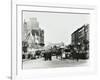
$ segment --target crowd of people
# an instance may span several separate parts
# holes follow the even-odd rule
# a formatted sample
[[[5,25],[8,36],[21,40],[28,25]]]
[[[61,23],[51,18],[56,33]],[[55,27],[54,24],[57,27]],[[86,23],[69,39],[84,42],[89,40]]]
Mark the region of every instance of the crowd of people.
[[[45,50],[46,49],[40,49],[42,50],[38,49],[35,51],[28,52],[27,50],[27,46],[25,46],[23,47],[23,51],[24,53],[28,53],[27,56],[28,59],[33,59],[44,58],[45,61],[49,60],[52,61],[52,57],[54,56],[57,58],[55,59],[60,59],[60,60],[64,59],[68,59],[77,60],[78,61],[80,59],[88,59],[87,54],[88,56],[88,51],[87,53],[84,49],[83,51],[81,50],[80,50],[74,46],[74,47],[70,45],[70,46],[65,47],[61,48],[61,47],[54,46],[49,49]],[[25,54],[23,54],[22,58],[25,59]]]

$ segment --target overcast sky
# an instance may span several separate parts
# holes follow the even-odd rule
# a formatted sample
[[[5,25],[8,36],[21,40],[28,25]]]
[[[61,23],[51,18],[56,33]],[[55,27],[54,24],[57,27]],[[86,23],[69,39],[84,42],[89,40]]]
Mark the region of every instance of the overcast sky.
[[[83,25],[85,24],[89,24],[89,16],[91,15],[85,14],[71,14],[65,13],[67,14],[61,13],[54,13],[38,12],[23,12],[23,20],[26,19],[24,20],[29,21],[29,18],[36,17],[38,22],[39,22],[39,27],[43,29],[44,29],[44,37],[45,43],[52,42],[50,43],[55,43],[64,42],[66,44],[70,44],[71,42],[71,35],[72,33]]]

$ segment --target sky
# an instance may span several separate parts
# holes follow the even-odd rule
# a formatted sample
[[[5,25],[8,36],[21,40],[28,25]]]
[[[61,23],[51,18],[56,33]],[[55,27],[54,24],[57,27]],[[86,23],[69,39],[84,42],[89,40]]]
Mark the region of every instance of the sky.
[[[24,11],[23,14],[23,22],[25,18],[25,21],[29,21],[29,19],[33,17],[37,18],[37,20],[39,23],[39,27],[44,30],[44,38],[45,44],[52,43],[57,43],[64,42],[65,45],[66,43],[66,45],[71,43],[71,35],[72,33],[83,25],[85,24],[89,24],[90,16],[89,14],[77,14],[61,13],[55,13],[39,12],[28,12]]]

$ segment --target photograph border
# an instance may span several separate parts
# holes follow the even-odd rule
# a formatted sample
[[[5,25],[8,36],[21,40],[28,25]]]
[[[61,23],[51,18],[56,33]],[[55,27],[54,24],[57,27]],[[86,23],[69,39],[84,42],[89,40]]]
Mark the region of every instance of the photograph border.
[[[58,8],[64,8],[77,9],[84,9],[91,10],[95,10],[95,8],[84,8],[76,7],[78,8],[72,7],[68,7],[54,6],[50,5],[52,6],[47,6],[43,5],[45,6],[37,5],[28,5],[22,4],[24,5],[20,4],[16,4],[16,72],[15,70],[16,74],[15,76],[14,74],[14,77],[19,75],[18,72],[18,53],[17,55],[18,51],[18,40],[17,42],[18,38],[18,33],[17,35],[18,31],[18,26],[17,28],[18,24],[17,26],[18,21],[17,23],[18,19],[17,20],[18,15],[17,17],[18,13],[17,14],[18,11],[18,6],[31,6],[35,7],[33,6],[40,7],[45,7]],[[12,53],[13,55],[13,51],[11,50],[12,51],[11,54],[11,70],[12,80],[13,78],[13,72],[14,72],[12,68],[14,67],[13,64],[12,60],[13,60],[12,56],[13,57]],[[11,45],[13,45],[13,43],[12,41],[13,41],[13,36],[11,36],[11,40],[12,40],[11,42],[12,44]],[[11,25],[11,32],[12,30],[11,34],[13,34],[13,30]],[[12,16],[11,18],[11,22],[14,22],[12,21],[13,19],[12,20],[13,16]],[[13,15],[13,10],[12,9],[12,13]],[[12,47],[11,49],[12,49],[14,48],[11,46]],[[89,13],[87,13],[87,14],[91,14]],[[81,14],[83,14],[82,12]],[[23,11],[24,11],[24,10],[23,9]],[[62,13],[62,12],[61,11],[61,13]],[[22,16],[22,13],[21,14]],[[80,13],[79,12],[79,14],[80,14]],[[85,13],[85,14],[86,14],[86,13]]]

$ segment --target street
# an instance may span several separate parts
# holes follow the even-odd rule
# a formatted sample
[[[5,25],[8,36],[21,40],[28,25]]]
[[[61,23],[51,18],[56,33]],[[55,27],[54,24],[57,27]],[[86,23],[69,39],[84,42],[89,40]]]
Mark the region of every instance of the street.
[[[73,67],[80,66],[78,67],[82,66],[86,66],[87,65],[86,62],[88,60],[80,60],[77,62],[76,60],[62,59],[64,60],[56,59],[56,58],[54,55],[52,58],[52,61],[48,61],[50,60],[46,61],[45,62],[44,58],[42,58],[30,60],[23,61],[23,69],[28,69],[41,68],[52,68],[56,67],[54,68],[59,67]]]

